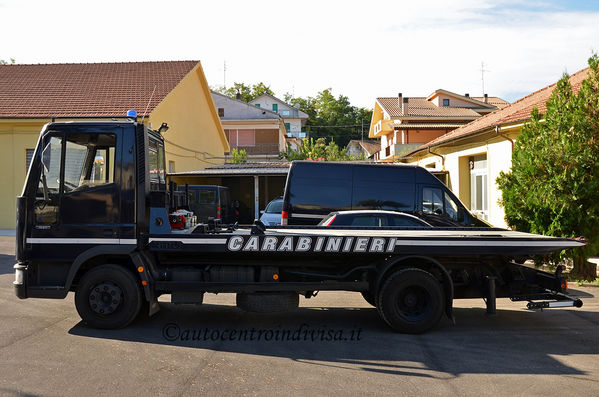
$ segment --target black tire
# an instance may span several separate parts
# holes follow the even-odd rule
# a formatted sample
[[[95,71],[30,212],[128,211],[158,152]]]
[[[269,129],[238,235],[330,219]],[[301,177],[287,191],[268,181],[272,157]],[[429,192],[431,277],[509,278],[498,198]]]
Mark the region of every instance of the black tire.
[[[374,294],[370,291],[362,291],[361,294],[366,302],[375,307],[376,307],[376,298]]]
[[[406,268],[393,273],[388,277],[379,292],[377,308],[383,319],[397,332],[412,334],[417,334],[425,332],[437,324],[444,310],[445,300],[442,284],[431,273],[415,268]]]
[[[110,329],[122,328],[131,323],[139,313],[142,305],[142,293],[139,286],[139,280],[129,271],[121,266],[110,264],[95,267],[84,274],[79,283],[75,295],[75,303],[77,311],[84,322],[93,328]]]

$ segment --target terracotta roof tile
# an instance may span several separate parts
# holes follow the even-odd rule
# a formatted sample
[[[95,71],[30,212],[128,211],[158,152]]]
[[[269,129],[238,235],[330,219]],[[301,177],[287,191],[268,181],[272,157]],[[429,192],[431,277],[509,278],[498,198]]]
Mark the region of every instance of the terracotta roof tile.
[[[546,111],[546,104],[557,84],[557,82],[550,85],[528,95],[502,108],[481,117],[425,144],[403,157],[408,157],[417,152],[433,146],[438,146],[456,139],[486,131],[497,126],[526,120],[530,119],[530,113],[536,106],[541,114]],[[587,76],[589,68],[586,68],[575,73],[570,76],[570,82],[576,92],[579,90],[582,82]]]
[[[487,102],[485,103],[495,106],[499,109],[501,109],[505,107],[510,104],[510,103],[498,97],[494,97],[488,96],[487,98]],[[484,103],[484,97],[472,97],[470,98]]]
[[[135,109],[140,115],[144,112],[155,85],[156,89],[148,108],[148,112],[154,109],[195,66],[199,61],[168,61],[164,62],[99,63],[79,64],[49,64],[27,65],[22,64],[0,65],[0,118],[27,118],[61,116],[110,116],[125,115],[128,109]]]
[[[425,117],[442,117],[455,118],[472,119],[480,116],[478,113],[470,108],[450,107],[439,107],[425,98],[419,97],[409,97],[408,108],[407,114],[403,114],[402,110],[397,97],[381,97],[376,99],[389,115],[391,118],[405,116],[416,117],[420,116]]]
[[[427,123],[409,123],[393,124],[395,128],[399,130],[410,129],[454,129],[464,125],[464,123],[436,123],[431,122]]]

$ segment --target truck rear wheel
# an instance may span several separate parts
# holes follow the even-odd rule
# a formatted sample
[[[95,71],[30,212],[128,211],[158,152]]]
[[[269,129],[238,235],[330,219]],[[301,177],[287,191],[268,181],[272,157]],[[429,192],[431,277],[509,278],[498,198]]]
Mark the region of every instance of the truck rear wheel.
[[[79,283],[75,295],[75,303],[77,311],[84,322],[91,327],[105,329],[113,329],[125,327],[135,319],[139,312],[142,305],[142,295],[135,276],[122,266],[108,264],[96,267],[84,274]]]
[[[396,331],[403,333],[418,334],[426,331],[433,327],[439,320],[443,312],[445,300],[441,283],[430,273],[417,268],[406,268],[398,271],[390,275],[380,290],[378,296],[377,308],[385,321]]]

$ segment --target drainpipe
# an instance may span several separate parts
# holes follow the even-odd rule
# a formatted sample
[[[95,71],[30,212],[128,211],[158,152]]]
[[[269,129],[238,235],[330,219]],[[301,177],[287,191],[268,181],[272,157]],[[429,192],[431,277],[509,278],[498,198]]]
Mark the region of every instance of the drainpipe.
[[[514,140],[499,132],[499,126],[496,125],[495,128],[496,135],[501,137],[507,140],[511,143],[511,150],[513,154],[514,148]]]
[[[442,161],[442,168],[444,172],[445,170],[445,160],[444,156],[437,153],[432,152],[430,147],[428,147],[428,153],[436,156],[441,157]]]

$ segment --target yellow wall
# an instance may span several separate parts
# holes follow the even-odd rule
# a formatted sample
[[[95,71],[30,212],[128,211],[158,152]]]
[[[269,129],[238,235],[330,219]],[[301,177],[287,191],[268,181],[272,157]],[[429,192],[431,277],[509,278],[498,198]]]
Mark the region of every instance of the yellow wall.
[[[166,142],[166,160],[175,161],[176,172],[198,169],[224,162],[224,152],[229,150],[225,136],[205,78],[200,63],[178,84],[150,114],[148,120],[154,129],[159,128],[162,122],[167,122],[170,128],[164,135],[167,140],[203,153],[197,153],[177,147]],[[52,120],[49,119],[0,119],[0,229],[11,229],[15,227],[16,215],[16,197],[21,194],[26,175],[26,149],[35,149],[42,126]]]
[[[436,153],[443,155],[445,159],[445,170],[449,171],[448,186],[466,207],[470,208],[470,182],[469,157],[481,154],[487,154],[487,171],[488,175],[487,182],[489,218],[488,222],[497,227],[507,227],[504,210],[497,201],[501,198],[501,192],[497,186],[496,180],[501,171],[508,171],[511,167],[511,159],[512,151],[510,142],[500,137],[490,136],[485,139],[459,146],[436,147],[431,150]],[[430,171],[443,169],[442,161],[440,157],[424,153],[422,157],[410,159],[409,163],[425,167]],[[519,134],[519,129],[513,129],[505,132],[510,138],[515,140]],[[427,167],[434,163],[434,168]]]
[[[5,119],[0,121],[0,171],[0,184],[1,188],[0,195],[0,229],[14,228],[16,219],[16,197],[21,194],[26,174],[26,149],[35,149],[39,135],[43,125],[51,120],[43,120],[39,119],[31,120],[13,120]]]
[[[380,105],[376,101],[375,104],[372,115],[369,131],[369,138],[372,138],[371,139],[376,137],[374,129],[374,126],[380,121],[384,119],[384,114],[383,110]]]
[[[229,151],[229,147],[205,78],[200,63],[185,77],[181,81],[150,114],[149,121],[154,129],[158,129],[164,121],[168,124],[169,130],[164,132],[167,170],[169,161],[175,161],[175,172],[196,170],[224,163],[224,153]]]

